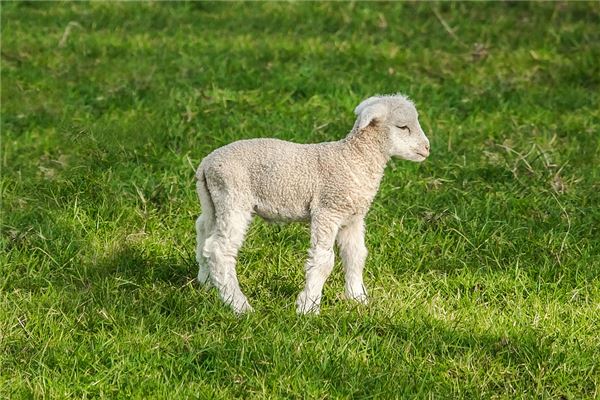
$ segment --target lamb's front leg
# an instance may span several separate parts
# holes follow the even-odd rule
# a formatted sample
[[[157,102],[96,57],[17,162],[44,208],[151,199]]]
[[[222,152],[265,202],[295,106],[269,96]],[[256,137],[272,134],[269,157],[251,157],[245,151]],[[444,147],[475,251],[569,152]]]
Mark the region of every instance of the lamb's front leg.
[[[333,247],[339,226],[337,219],[326,215],[313,216],[311,223],[311,246],[305,268],[306,278],[305,287],[299,295],[297,301],[297,312],[300,314],[313,313],[318,313],[322,295],[322,289],[334,266],[334,254]]]
[[[363,280],[363,271],[365,262],[367,255],[367,249],[364,243],[364,219],[361,217],[353,220],[347,225],[341,228],[337,236],[337,241],[345,272],[345,294],[347,298],[353,299],[363,304],[367,304],[367,295]]]

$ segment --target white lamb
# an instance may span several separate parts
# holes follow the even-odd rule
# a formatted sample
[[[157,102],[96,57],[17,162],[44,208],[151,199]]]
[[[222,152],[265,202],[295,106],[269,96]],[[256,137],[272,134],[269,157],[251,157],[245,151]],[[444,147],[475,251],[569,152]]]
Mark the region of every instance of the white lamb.
[[[237,141],[217,149],[203,159],[196,173],[198,193],[203,212],[196,221],[197,239],[196,257],[200,267],[197,280],[204,285],[215,285],[223,301],[230,305],[237,314],[253,310],[241,290],[236,275],[236,259],[250,221],[256,213],[267,220],[297,221],[302,220],[311,222],[311,245],[305,267],[306,283],[296,301],[298,313],[319,312],[323,286],[334,265],[334,241],[338,244],[345,271],[345,297],[364,303],[368,302],[362,276],[367,250],[364,243],[364,218],[378,189],[385,167],[392,155],[418,162],[425,160],[429,154],[429,142],[418,121],[418,114],[412,102],[401,94],[371,97],[358,105],[355,110],[357,120],[347,137],[339,141],[314,144],[298,144],[275,139],[254,139]]]

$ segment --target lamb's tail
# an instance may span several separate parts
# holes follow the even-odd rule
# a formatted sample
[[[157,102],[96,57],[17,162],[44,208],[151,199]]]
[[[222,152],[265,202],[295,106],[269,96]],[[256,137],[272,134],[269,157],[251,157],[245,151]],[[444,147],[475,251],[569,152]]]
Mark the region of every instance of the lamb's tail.
[[[205,215],[207,219],[214,220],[215,214],[215,210],[214,203],[207,185],[205,173],[203,163],[201,163],[196,174],[197,183],[196,184],[196,189],[201,205],[202,215]]]
[[[196,177],[197,181],[196,185],[196,189],[201,205],[202,214],[198,218],[196,222],[197,242],[197,246],[196,257],[198,262],[202,265],[205,261],[203,256],[205,240],[211,235],[215,225],[215,208],[214,203],[207,185],[203,163],[201,163],[196,173]]]

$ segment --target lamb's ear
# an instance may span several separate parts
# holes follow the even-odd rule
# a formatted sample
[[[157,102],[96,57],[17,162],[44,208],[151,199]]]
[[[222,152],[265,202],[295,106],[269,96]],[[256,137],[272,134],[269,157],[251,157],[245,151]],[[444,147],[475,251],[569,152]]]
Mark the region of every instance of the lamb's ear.
[[[354,111],[358,118],[358,130],[362,129],[368,126],[372,121],[377,119],[382,120],[386,118],[388,109],[386,105],[380,102],[380,97],[372,97],[367,99],[362,102],[356,107]]]

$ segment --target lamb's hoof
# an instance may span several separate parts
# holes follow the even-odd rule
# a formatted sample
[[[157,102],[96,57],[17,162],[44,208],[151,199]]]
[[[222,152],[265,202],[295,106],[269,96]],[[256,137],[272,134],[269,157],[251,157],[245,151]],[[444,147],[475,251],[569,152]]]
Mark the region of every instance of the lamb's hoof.
[[[200,270],[197,276],[197,280],[200,286],[204,289],[209,289],[213,286],[211,281],[210,278],[208,271],[206,271]]]
[[[366,305],[369,304],[369,299],[367,295],[367,291],[365,289],[364,285],[346,285],[344,292],[345,296],[347,299],[356,301],[357,303]]]
[[[302,292],[298,297],[296,302],[297,308],[297,314],[302,315],[313,314],[318,315],[320,312],[320,304],[319,299],[311,299],[306,293]]]
[[[208,290],[214,286],[210,280],[210,279],[205,280],[201,280],[199,277],[197,280],[198,282],[200,287],[205,290]]]
[[[359,304],[366,305],[368,304],[368,298],[367,294],[363,292],[361,293],[350,293],[346,292],[345,297],[348,299],[358,302]]]
[[[253,307],[246,301],[238,305],[231,304],[231,306],[235,314],[240,316],[254,311]]]

